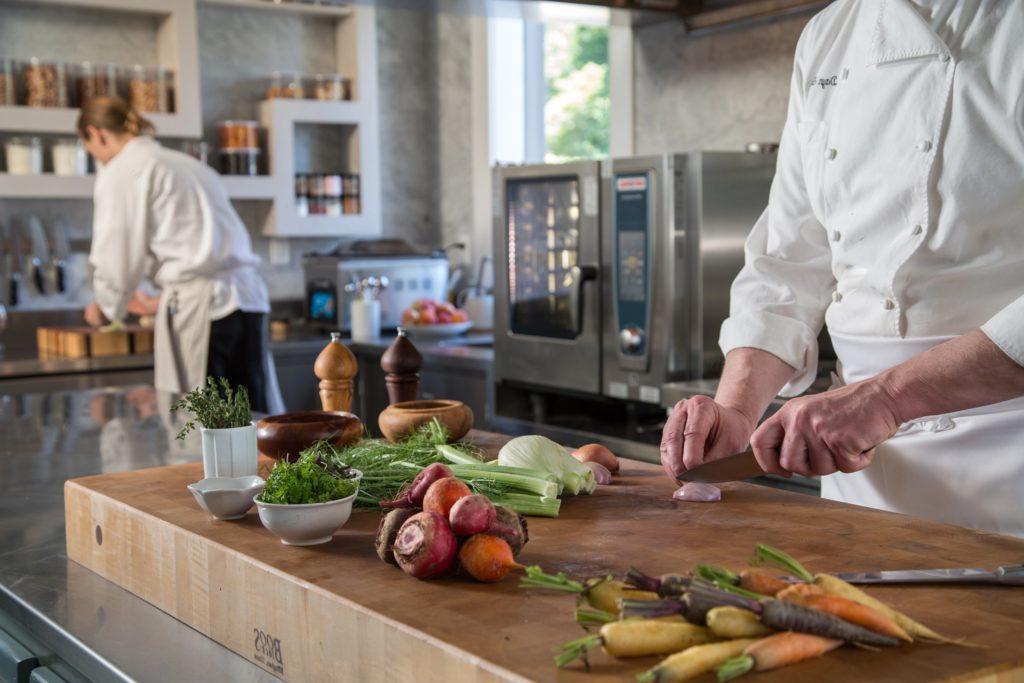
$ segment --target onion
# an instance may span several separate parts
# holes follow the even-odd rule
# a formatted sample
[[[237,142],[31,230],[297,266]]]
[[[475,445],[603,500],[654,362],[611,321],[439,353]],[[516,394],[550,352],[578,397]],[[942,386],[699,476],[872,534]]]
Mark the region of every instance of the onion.
[[[600,444],[595,443],[582,446],[571,454],[582,463],[596,462],[602,465],[611,473],[618,473],[619,469],[619,462],[616,456],[607,448]]]
[[[594,474],[595,480],[598,485],[608,485],[612,483],[612,476],[609,470],[603,465],[595,461],[584,462],[585,464]]]

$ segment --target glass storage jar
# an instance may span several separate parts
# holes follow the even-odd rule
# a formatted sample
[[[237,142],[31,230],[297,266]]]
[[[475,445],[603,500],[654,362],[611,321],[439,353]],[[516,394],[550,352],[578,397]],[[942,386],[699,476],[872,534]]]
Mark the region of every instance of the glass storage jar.
[[[25,92],[25,105],[33,107],[68,107],[68,88],[66,67],[63,63],[53,62],[44,62],[33,56],[25,66],[23,70],[23,77]]]
[[[225,175],[257,176],[259,172],[259,161],[261,150],[257,148],[240,148],[236,149],[220,150],[220,172]]]
[[[94,97],[111,97],[120,96],[119,80],[120,70],[118,66],[113,64],[99,64],[88,62],[83,62],[78,65],[77,72],[77,87],[78,103],[81,107]]]
[[[13,175],[41,174],[43,167],[42,141],[37,137],[12,137],[7,140],[5,145],[6,159],[6,172]]]
[[[259,148],[259,127],[257,121],[241,120],[227,120],[218,123],[219,139],[219,145],[221,149],[226,150]]]
[[[51,157],[53,172],[57,175],[84,175],[88,173],[88,155],[81,141],[77,138],[62,138],[55,141],[51,148]]]
[[[165,113],[170,111],[170,75],[168,70],[160,67],[146,67],[139,65],[135,65],[132,70],[131,79],[129,83],[129,100],[132,107],[136,110],[142,112],[150,112]]]
[[[266,99],[303,99],[305,96],[305,89],[302,77],[298,74],[294,73],[274,71],[270,77],[266,95]]]
[[[344,101],[351,99],[351,80],[339,74],[317,74],[315,77],[315,85],[314,90],[315,98],[319,100]]]
[[[13,105],[16,103],[15,98],[15,88],[14,65],[12,60],[5,58],[0,58],[0,105]]]

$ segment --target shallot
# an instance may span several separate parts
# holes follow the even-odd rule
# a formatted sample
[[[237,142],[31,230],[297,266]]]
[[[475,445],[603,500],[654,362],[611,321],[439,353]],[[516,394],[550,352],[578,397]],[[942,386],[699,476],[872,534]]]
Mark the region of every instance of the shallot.
[[[401,527],[394,544],[394,556],[398,564],[407,574],[420,579],[430,579],[444,574],[453,566],[458,550],[458,541],[448,524],[446,519],[432,512],[420,512],[409,518]]]
[[[721,490],[710,484],[695,482],[690,482],[677,489],[673,494],[673,498],[679,500],[691,502],[718,502],[721,498]]]
[[[610,471],[605,466],[598,462],[594,461],[589,461],[584,463],[594,474],[595,480],[598,485],[608,485],[612,483],[612,476]]]

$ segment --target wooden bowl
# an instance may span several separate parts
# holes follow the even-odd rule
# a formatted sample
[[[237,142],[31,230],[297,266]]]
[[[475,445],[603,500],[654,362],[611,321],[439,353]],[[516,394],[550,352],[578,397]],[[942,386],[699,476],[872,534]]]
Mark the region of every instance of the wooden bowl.
[[[257,446],[260,453],[275,459],[287,458],[291,463],[297,460],[301,452],[321,439],[337,446],[348,445],[359,441],[363,434],[363,424],[356,415],[346,412],[300,411],[269,416],[259,421],[256,426],[257,436]]]
[[[395,442],[407,437],[422,425],[426,424],[436,417],[449,433],[449,442],[457,441],[467,434],[472,427],[474,418],[472,410],[460,401],[440,399],[437,400],[419,400],[395,403],[386,408],[379,416],[378,425],[382,433],[388,441]]]

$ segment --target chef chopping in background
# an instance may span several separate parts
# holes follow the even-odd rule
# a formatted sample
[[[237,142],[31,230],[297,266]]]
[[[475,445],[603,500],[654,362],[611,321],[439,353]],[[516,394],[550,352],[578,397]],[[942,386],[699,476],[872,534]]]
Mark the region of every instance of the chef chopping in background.
[[[156,389],[180,394],[201,385],[207,376],[227,378],[232,384],[247,387],[254,411],[283,410],[267,348],[267,315],[270,309],[267,287],[256,269],[259,259],[253,252],[250,238],[218,175],[206,165],[182,153],[166,149],[148,134],[153,126],[120,98],[93,98],[82,109],[76,126],[85,146],[100,166],[94,192],[94,224],[90,258],[95,301],[84,312],[88,323],[95,326],[123,319],[127,313],[156,315],[154,350]],[[135,291],[147,276],[161,291],[159,297],[150,297]]]
[[[746,265],[733,284],[730,315],[721,328],[720,344],[727,357],[716,398],[694,397],[677,405],[663,433],[662,461],[670,476],[752,446],[759,463],[768,473],[822,475],[823,497],[1011,534],[1024,533],[1024,2],[993,0],[838,0],[810,21],[797,46],[787,118],[769,204],[746,242]],[[817,373],[817,335],[825,322],[839,358],[835,385],[829,392],[793,399],[758,428],[756,424],[774,395],[796,396],[808,388]]]

